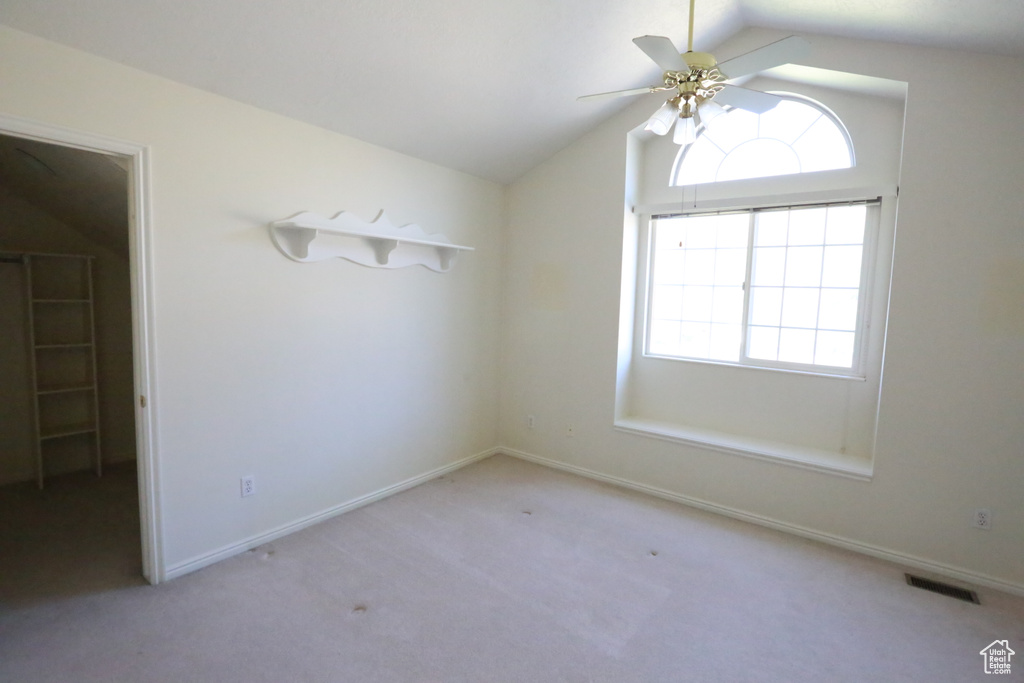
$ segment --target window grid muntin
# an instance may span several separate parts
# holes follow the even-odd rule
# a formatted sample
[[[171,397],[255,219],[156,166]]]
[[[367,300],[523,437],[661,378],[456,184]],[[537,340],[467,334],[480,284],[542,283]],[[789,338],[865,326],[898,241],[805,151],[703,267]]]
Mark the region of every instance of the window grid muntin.
[[[653,214],[649,224],[647,321],[644,345],[645,355],[696,362],[712,363],[781,370],[809,374],[855,377],[863,377],[864,359],[870,312],[868,306],[871,273],[874,265],[871,257],[876,239],[881,198],[835,202],[798,204],[694,213]],[[822,272],[817,289],[819,296],[816,324],[821,320],[821,290],[856,289],[857,297],[851,367],[761,359],[748,356],[750,328],[753,261],[755,246],[754,232],[756,216],[771,211],[791,212],[815,208],[839,208],[850,206],[864,206],[858,288],[820,287],[824,276],[825,259],[823,255],[821,266]],[[654,272],[656,257],[656,237],[657,221],[666,219],[723,215],[739,213],[748,215],[747,257],[741,329],[740,358],[737,362],[660,353],[650,350],[651,311],[654,297]],[[827,214],[822,246],[851,246],[845,243],[828,244]],[[816,343],[818,332],[850,332],[850,330],[814,327]],[[787,329],[811,329],[807,328],[787,328],[780,325],[778,330]]]

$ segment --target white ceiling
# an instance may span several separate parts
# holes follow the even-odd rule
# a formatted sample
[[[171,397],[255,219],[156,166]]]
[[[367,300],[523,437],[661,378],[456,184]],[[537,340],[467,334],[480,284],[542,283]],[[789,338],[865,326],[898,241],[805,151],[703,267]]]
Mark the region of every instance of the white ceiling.
[[[497,182],[510,182],[624,106],[627,102],[577,103],[577,95],[648,84],[658,79],[658,69],[629,41],[642,34],[668,35],[684,50],[689,3],[680,0],[267,0],[2,0],[0,23],[156,74]],[[707,49],[746,26],[752,26],[1024,56],[1024,0],[698,0],[695,47]]]

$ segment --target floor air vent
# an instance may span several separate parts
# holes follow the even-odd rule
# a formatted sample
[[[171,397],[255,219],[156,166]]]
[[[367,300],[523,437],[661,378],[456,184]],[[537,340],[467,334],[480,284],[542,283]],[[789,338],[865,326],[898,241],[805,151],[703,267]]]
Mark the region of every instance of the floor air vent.
[[[909,574],[905,574],[907,583],[912,586],[958,599],[976,604],[981,604],[975,592],[940,582],[916,576]]]

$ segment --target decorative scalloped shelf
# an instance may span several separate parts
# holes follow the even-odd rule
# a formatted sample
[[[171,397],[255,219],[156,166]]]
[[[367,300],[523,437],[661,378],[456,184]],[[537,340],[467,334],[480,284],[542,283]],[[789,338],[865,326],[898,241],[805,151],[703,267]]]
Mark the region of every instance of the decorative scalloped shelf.
[[[290,259],[301,262],[314,262],[338,257],[369,267],[398,268],[414,265],[421,265],[438,272],[448,272],[460,251],[472,251],[474,248],[452,244],[443,234],[426,234],[418,225],[412,224],[402,227],[395,227],[381,210],[373,222],[366,222],[347,212],[342,212],[329,219],[311,212],[302,212],[286,219],[273,222],[270,226],[272,240],[281,252]]]

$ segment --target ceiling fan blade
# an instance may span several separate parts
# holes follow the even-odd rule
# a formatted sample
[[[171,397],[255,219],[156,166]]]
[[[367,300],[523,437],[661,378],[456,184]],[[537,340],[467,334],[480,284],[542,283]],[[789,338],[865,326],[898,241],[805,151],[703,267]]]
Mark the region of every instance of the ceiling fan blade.
[[[647,86],[637,88],[593,94],[578,97],[577,101],[605,99],[649,93],[653,92],[652,87]]]
[[[691,69],[668,37],[646,35],[632,39],[634,43],[665,71],[682,71],[687,72]]]
[[[729,80],[766,70],[784,64],[791,63],[806,56],[810,50],[810,44],[805,38],[798,36],[791,36],[718,64],[719,71]]]
[[[731,85],[725,84],[722,90],[714,96],[713,101],[721,105],[728,105],[755,113],[760,114],[770,110],[783,101],[782,97],[772,94]]]

